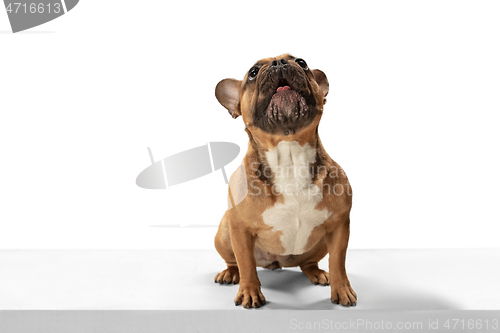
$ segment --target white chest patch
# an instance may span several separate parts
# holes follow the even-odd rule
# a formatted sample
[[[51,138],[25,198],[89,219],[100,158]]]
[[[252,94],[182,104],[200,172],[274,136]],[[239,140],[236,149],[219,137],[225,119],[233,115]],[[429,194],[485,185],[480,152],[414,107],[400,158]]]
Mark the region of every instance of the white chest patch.
[[[318,210],[314,208],[322,199],[322,193],[316,185],[312,184],[311,165],[316,160],[316,150],[307,144],[302,147],[297,141],[291,142],[282,141],[273,149],[266,153],[267,161],[274,175],[274,192],[281,193],[284,197],[284,203],[278,203],[263,213],[264,223],[273,227],[273,230],[282,231],[281,241],[285,251],[282,255],[303,253],[312,230],[323,223],[331,214],[327,209]]]

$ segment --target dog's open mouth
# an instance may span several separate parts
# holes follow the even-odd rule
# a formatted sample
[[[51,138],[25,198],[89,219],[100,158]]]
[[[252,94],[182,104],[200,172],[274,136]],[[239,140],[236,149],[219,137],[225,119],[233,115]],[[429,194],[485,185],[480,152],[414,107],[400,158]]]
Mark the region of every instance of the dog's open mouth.
[[[317,114],[316,103],[315,98],[308,86],[307,77],[300,72],[296,73],[291,67],[286,71],[272,72],[268,74],[264,71],[265,79],[259,81],[259,93],[254,116],[254,124],[269,133],[289,135],[296,133],[310,124]]]
[[[286,79],[280,79],[278,83],[278,87],[276,92],[279,92],[285,90],[289,90],[291,89],[289,85],[289,84]]]
[[[278,81],[278,86],[267,107],[264,111],[264,114],[267,118],[269,123],[277,124],[278,123],[283,125],[289,123],[294,123],[307,115],[309,110],[308,106],[304,98],[297,92],[291,89],[286,80],[282,79]]]

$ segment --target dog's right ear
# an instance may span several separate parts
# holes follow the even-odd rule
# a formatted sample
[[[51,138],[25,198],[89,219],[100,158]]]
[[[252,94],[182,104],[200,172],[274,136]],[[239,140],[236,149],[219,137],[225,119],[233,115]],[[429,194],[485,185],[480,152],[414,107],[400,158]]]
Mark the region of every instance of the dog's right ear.
[[[215,94],[217,99],[221,105],[225,107],[233,118],[236,118],[241,115],[239,100],[239,96],[241,84],[241,81],[234,79],[224,79],[218,83],[215,90]]]

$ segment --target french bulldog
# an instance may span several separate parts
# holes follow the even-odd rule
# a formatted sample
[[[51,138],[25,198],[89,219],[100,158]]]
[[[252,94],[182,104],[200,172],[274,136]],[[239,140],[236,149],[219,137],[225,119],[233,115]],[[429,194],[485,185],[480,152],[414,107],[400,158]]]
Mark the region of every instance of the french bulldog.
[[[257,267],[272,269],[298,266],[313,284],[330,285],[332,302],[346,306],[356,306],[357,296],[350,284],[345,267],[345,261],[350,229],[350,212],[352,204],[352,191],[348,179],[343,170],[325,151],[318,134],[318,128],[329,89],[328,77],[319,69],[310,69],[305,60],[286,54],[273,58],[267,58],[257,61],[246,74],[242,81],[234,79],[224,79],[217,84],[215,94],[217,99],[229,112],[233,118],[242,117],[249,140],[248,150],[240,168],[231,176],[229,184],[229,207],[222,219],[215,238],[215,247],[227,264],[227,268],[215,276],[215,282],[223,284],[239,284],[239,290],[234,301],[245,308],[258,308],[266,303],[257,272]],[[319,268],[317,263],[329,253],[329,273]],[[239,191],[246,194],[236,205],[234,199]]]

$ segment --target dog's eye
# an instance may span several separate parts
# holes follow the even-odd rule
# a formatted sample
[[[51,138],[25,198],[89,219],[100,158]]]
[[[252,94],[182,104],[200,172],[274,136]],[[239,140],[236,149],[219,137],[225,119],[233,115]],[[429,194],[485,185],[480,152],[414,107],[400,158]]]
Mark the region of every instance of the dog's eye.
[[[308,68],[307,64],[303,59],[299,58],[294,60],[296,61],[295,62],[300,65],[303,69],[307,70]]]
[[[259,68],[257,67],[252,67],[249,72],[249,78],[250,80],[254,79],[257,75],[259,71]]]

